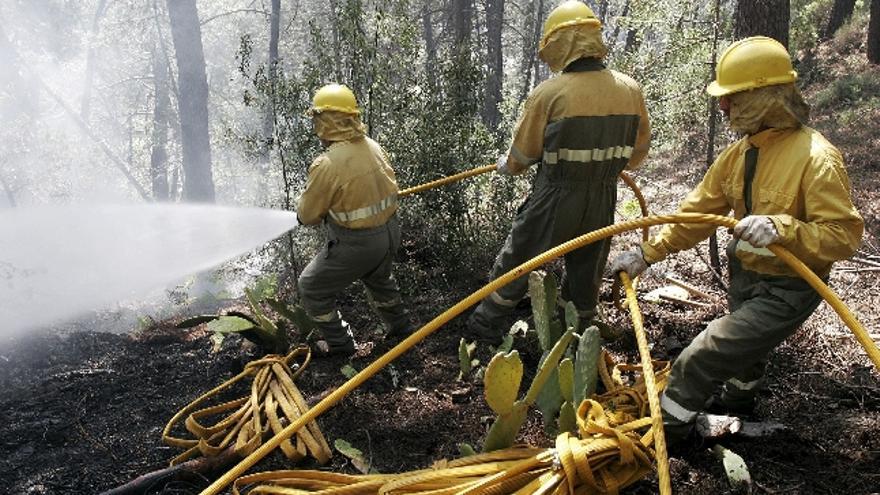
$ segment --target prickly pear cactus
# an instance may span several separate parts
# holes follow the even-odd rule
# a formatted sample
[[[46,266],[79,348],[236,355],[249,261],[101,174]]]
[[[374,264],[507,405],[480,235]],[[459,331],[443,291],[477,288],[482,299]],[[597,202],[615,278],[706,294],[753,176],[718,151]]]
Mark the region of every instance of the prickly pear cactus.
[[[576,408],[584,399],[592,396],[595,392],[598,379],[598,362],[601,350],[601,338],[599,329],[595,326],[587,327],[580,337],[575,357],[573,381],[573,404]]]
[[[487,403],[498,416],[489,431],[483,446],[483,451],[487,452],[511,446],[525,419],[528,407],[534,403],[540,391],[555,371],[558,363],[573,337],[573,332],[569,331],[564,334],[552,349],[540,367],[525,396],[521,400],[516,400],[523,375],[523,366],[517,350],[506,354],[497,353],[490,362],[484,375],[485,396]]]
[[[528,405],[516,402],[523,373],[523,365],[518,353],[514,350],[507,354],[497,353],[487,366],[484,378],[484,392],[486,401],[489,406],[498,416],[488,432],[483,448],[486,452],[506,447],[512,444],[518,431],[524,421]]]
[[[573,389],[574,363],[571,358],[565,358],[560,363],[558,369],[558,379],[563,401],[558,410],[559,414],[558,423],[558,432],[570,431],[575,431],[577,426],[576,421],[576,412],[573,400]]]
[[[465,339],[461,337],[459,348],[459,356],[460,373],[458,379],[461,380],[468,376],[475,365],[479,364],[478,360],[473,359],[473,354],[476,347],[476,343],[467,343]]]
[[[563,328],[556,316],[557,298],[557,282],[555,276],[551,273],[546,274],[539,271],[532,271],[529,276],[529,292],[532,304],[533,316],[541,347],[545,352],[549,352],[562,335]]]

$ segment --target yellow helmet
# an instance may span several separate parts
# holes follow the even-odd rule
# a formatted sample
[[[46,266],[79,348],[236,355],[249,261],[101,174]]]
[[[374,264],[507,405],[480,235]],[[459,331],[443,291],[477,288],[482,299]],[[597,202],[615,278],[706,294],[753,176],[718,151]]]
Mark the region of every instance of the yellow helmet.
[[[544,25],[543,36],[539,48],[543,48],[551,34],[560,29],[572,26],[581,25],[588,25],[596,27],[601,27],[601,23],[590,7],[578,0],[570,0],[561,4],[550,13]]]
[[[761,36],[755,36],[736,41],[727,48],[721,55],[716,68],[716,80],[711,82],[707,88],[707,93],[716,97],[757,88],[794,82],[797,78],[797,74],[793,69],[790,57],[785,47],[780,43],[772,38]]]
[[[354,94],[347,86],[333,83],[323,86],[316,92],[313,98],[313,103],[310,112],[315,113],[319,113],[325,111],[335,111],[352,114],[361,114]]]

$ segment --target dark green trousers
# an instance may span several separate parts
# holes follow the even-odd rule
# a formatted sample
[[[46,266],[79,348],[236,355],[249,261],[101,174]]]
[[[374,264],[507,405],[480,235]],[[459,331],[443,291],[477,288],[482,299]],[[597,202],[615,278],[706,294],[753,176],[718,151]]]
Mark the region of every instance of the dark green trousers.
[[[337,296],[354,282],[361,280],[367,289],[371,302],[391,334],[409,327],[409,318],[401,299],[397,283],[392,274],[392,260],[400,244],[400,229],[395,215],[385,225],[367,229],[349,229],[327,222],[327,246],[312,259],[298,279],[298,289],[304,309],[322,331],[330,347],[340,347],[352,340],[351,330],[341,317],[337,309]]]
[[[753,401],[758,385],[762,382],[768,357],[771,351],[785,339],[794,333],[819,305],[822,297],[801,278],[764,275],[743,269],[734,253],[735,239],[728,247],[730,282],[728,297],[730,308],[729,314],[713,321],[688,345],[674,362],[663,401],[665,415],[686,422],[690,413],[699,412],[718,387],[723,385],[722,400],[733,402]]]
[[[617,176],[613,171],[606,171],[605,175],[592,177],[589,181],[549,177],[548,168],[538,172],[532,192],[515,216],[510,233],[496,259],[490,275],[493,280],[519,265],[555,246],[588,232],[610,225],[613,221]],[[606,239],[588,245],[565,255],[565,276],[561,284],[561,300],[573,302],[585,324],[595,318],[602,275],[610,249],[610,242]],[[469,327],[485,335],[502,332],[509,316],[518,302],[526,295],[529,278],[525,275],[499,289],[488,298],[482,301],[469,319]],[[555,174],[559,170],[551,169]]]

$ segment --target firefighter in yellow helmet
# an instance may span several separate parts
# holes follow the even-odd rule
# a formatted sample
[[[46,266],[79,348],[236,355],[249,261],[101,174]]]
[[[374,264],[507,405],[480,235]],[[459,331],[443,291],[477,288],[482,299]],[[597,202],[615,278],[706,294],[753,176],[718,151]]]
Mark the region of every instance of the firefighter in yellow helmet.
[[[672,441],[687,437],[701,411],[748,414],[753,408],[757,390],[762,385],[765,365],[772,349],[797,330],[822,301],[819,295],[766,247],[775,243],[789,250],[826,281],[833,262],[851,256],[860,244],[864,222],[851,202],[850,182],[839,151],[815,130],[807,126],[809,108],[795,86],[796,75],[785,47],[768,37],[751,37],[733,43],[720,57],[715,80],[706,88],[709,94],[720,98],[720,108],[729,118],[731,128],[744,136],[721,153],[701,181],[682,203],[678,211],[726,215],[732,210],[738,220],[727,248],[730,279],[728,295],[730,313],[710,323],[676,358],[661,403],[667,435]],[[625,271],[633,278],[669,254],[690,248],[713,233],[715,226],[692,224],[668,225],[638,249],[622,253],[611,264],[611,272]]]
[[[325,355],[337,354],[350,355],[356,351],[351,327],[341,318],[336,301],[338,294],[359,279],[364,283],[373,305],[383,320],[390,336],[400,336],[410,331],[410,323],[391,270],[393,256],[400,245],[400,231],[396,215],[398,186],[386,152],[380,145],[366,135],[354,94],[344,85],[328,84],[315,93],[310,111],[316,133],[327,149],[310,166],[306,187],[299,200],[297,214],[301,225],[325,224],[327,235],[326,247],[307,265],[298,281],[298,289],[304,309],[323,333],[325,340],[318,343],[317,353]]]
[[[603,61],[607,51],[603,42],[601,23],[587,5],[579,1],[567,1],[552,11],[545,22],[539,55],[557,75],[537,86],[528,97],[508,151],[497,160],[498,172],[518,176],[533,166],[537,167],[532,192],[516,215],[509,235],[490,273],[493,279],[551,247],[613,222],[618,178],[621,171],[638,167],[648,153],[650,137],[649,121],[641,88],[632,78],[606,67]],[[573,301],[585,326],[596,322],[599,284],[609,251],[608,241],[599,241],[565,256],[566,276],[562,282],[560,302]],[[527,277],[522,277],[493,293],[478,306],[468,321],[468,333],[485,342],[498,342],[507,328],[509,315],[527,290]]]

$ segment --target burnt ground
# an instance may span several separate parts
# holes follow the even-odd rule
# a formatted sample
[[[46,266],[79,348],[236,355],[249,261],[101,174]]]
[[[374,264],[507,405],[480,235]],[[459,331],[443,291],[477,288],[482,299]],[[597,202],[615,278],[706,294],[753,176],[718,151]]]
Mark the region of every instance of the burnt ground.
[[[238,373],[256,354],[230,338],[216,354],[204,329],[168,330],[171,320],[144,330],[118,334],[91,332],[41,333],[0,342],[0,492],[14,494],[94,494],[113,488],[141,474],[164,467],[179,451],[161,444],[161,430],[174,413],[196,397]],[[761,394],[756,416],[786,424],[788,431],[758,440],[728,439],[722,443],[742,456],[750,467],[754,494],[880,494],[880,375],[854,338],[829,307],[823,304],[804,327],[773,353],[769,368],[769,387]],[[399,472],[424,467],[436,460],[458,456],[458,443],[478,446],[491,420],[478,378],[458,379],[457,347],[464,318],[457,318],[359,388],[318,420],[329,442],[342,438],[361,449],[379,472]],[[854,198],[866,221],[865,244],[853,260],[837,264],[830,283],[877,340],[880,297],[876,267],[878,256],[880,166],[874,154],[880,146],[875,126],[858,124],[880,119],[875,104],[851,123],[841,122],[839,108],[824,111],[815,124],[845,151],[854,187]],[[709,322],[725,312],[723,293],[708,271],[705,243],[696,250],[678,254],[643,276],[642,291],[661,285],[668,271],[713,294],[712,307],[695,309],[666,304],[642,305],[654,358],[670,359]],[[703,495],[731,493],[720,464],[704,446],[695,445],[670,459],[674,493]],[[676,163],[696,163],[691,168],[659,166],[670,158],[661,156],[636,177],[655,212],[670,212],[700,175],[699,159],[675,159]],[[416,320],[426,322],[485,282],[476,272],[424,281],[409,297]],[[342,305],[358,332],[361,347],[350,364],[361,370],[388,348],[360,290],[353,290]],[[312,405],[346,380],[340,371],[346,360],[314,360],[297,384]],[[152,485],[148,493],[196,494],[208,484],[208,478]],[[520,439],[542,447],[551,445],[541,430],[539,414],[533,410]],[[632,336],[607,346],[620,360],[638,362]],[[515,342],[530,370],[537,362],[533,336]],[[602,298],[608,319],[628,329],[627,319],[611,306],[607,286]],[[650,477],[625,491],[632,494],[657,493],[656,479]],[[276,451],[257,466],[260,470],[290,467]],[[336,453],[327,470],[356,473],[351,463]],[[635,233],[614,242],[616,251],[636,241]],[[485,365],[489,351],[480,348],[477,354]],[[850,70],[843,59],[838,70]]]

